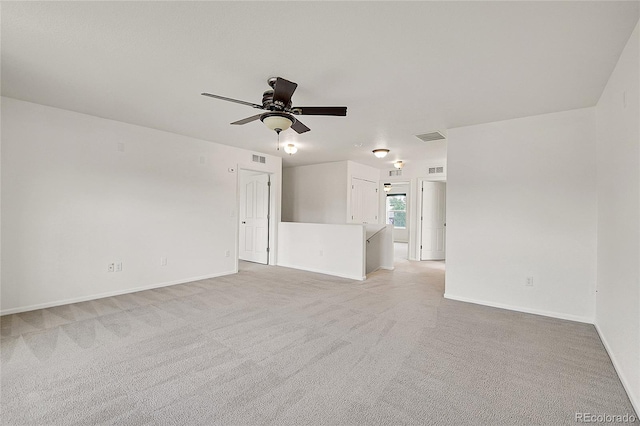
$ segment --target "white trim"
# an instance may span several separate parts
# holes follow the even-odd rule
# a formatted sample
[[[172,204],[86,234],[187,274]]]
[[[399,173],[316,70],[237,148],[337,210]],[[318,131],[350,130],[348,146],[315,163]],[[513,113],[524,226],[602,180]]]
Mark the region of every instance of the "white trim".
[[[299,267],[281,263],[276,266],[284,267],[292,269],[300,270],[317,273],[344,278],[355,280],[362,281],[366,280],[366,275],[360,277],[351,275],[336,273],[324,270],[312,268],[307,268]]]
[[[132,288],[124,290],[120,290],[73,298],[38,304],[22,307],[12,308],[0,311],[0,315],[6,315],[53,307],[63,305],[93,300],[120,295],[125,294],[133,293],[141,291],[191,282],[212,278],[229,275],[237,273],[237,271],[230,271],[228,272],[218,273],[204,276],[194,277],[167,282]]]
[[[597,323],[594,323],[595,328],[611,361],[618,376],[636,413],[636,415],[640,415],[640,401],[639,397],[634,394],[631,387],[623,374],[619,363],[606,339],[605,338],[603,333]]]
[[[594,324],[594,319],[591,317],[578,316],[569,314],[547,311],[497,303],[474,299],[444,293],[444,298],[453,300],[481,305],[514,311],[538,315],[572,321],[590,324]]]
[[[393,270],[396,268],[394,267],[380,266],[375,269],[375,270],[368,272],[366,276],[365,275],[365,280],[368,275],[378,271],[379,270]]]

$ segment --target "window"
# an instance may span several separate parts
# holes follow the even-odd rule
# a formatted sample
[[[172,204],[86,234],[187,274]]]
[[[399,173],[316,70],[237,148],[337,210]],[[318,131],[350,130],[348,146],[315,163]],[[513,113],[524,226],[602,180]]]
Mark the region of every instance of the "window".
[[[406,229],[406,194],[392,194],[387,195],[386,202],[386,215],[387,219],[386,223],[394,225],[394,228]]]

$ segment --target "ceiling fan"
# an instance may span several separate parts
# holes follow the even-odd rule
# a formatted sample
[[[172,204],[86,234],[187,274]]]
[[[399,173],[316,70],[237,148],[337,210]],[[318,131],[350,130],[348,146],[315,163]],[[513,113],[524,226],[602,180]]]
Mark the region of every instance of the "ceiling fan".
[[[231,123],[233,125],[242,125],[259,119],[269,128],[279,134],[282,131],[291,128],[299,134],[311,130],[294,116],[299,115],[314,115],[337,116],[346,116],[347,107],[304,107],[292,106],[291,98],[298,85],[295,83],[279,77],[271,77],[266,81],[272,89],[263,92],[262,105],[203,92],[202,95],[214,98],[250,106],[257,109],[265,110],[265,112]]]

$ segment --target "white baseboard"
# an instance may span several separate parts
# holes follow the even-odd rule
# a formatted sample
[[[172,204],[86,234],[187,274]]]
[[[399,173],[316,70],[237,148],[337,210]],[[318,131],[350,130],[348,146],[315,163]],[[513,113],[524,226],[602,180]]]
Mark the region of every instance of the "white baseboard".
[[[340,277],[349,279],[362,281],[366,280],[366,276],[360,276],[344,274],[334,272],[320,269],[310,268],[298,266],[291,265],[284,263],[278,263],[277,266],[306,271],[311,272]]]
[[[463,297],[445,293],[443,298],[464,302],[476,304],[498,308],[520,312],[533,314],[560,319],[573,321],[590,324],[594,324],[594,318],[555,312],[528,308],[486,301]]]
[[[627,394],[636,413],[636,417],[640,415],[640,400],[639,395],[635,395],[625,376],[623,375],[618,361],[608,342],[597,323],[594,323],[597,332],[611,360],[615,370]]]
[[[60,300],[21,307],[12,308],[4,310],[0,310],[0,315],[6,315],[53,307],[63,305],[87,301],[131,293],[157,288],[180,284],[228,275],[237,273],[237,271],[230,271],[210,275],[193,277],[167,282],[159,283],[138,287],[90,295]]]

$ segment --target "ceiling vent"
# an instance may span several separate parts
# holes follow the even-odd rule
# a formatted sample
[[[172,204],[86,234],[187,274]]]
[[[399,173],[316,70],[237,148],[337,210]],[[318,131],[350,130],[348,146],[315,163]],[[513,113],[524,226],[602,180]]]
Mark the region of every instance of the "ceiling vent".
[[[389,176],[402,176],[402,170],[398,169],[399,170],[390,170],[389,172]]]
[[[261,156],[253,154],[252,159],[253,163],[254,162],[265,164],[266,162],[266,158],[263,156]]]
[[[437,166],[435,167],[429,167],[428,170],[428,174],[440,174],[444,173],[444,166]]]
[[[434,131],[436,132],[427,133],[419,135],[416,135],[416,137],[425,142],[441,140],[445,139],[445,136],[441,133],[438,131]]]

